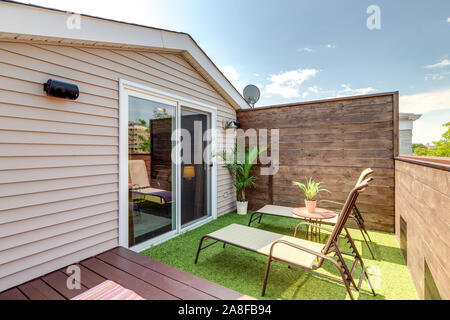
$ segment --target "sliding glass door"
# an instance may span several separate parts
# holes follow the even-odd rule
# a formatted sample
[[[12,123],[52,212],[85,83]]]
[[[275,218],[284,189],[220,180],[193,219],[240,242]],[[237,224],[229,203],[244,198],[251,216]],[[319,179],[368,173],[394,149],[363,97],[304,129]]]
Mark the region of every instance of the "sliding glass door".
[[[184,101],[184,99],[160,93],[153,93],[152,89],[121,81],[120,101],[120,192],[119,239],[120,245],[143,250],[153,243],[165,240],[206,221],[208,217],[215,217],[215,204],[210,200],[217,195],[213,177],[216,173],[211,164],[214,142],[213,132],[210,130],[215,122],[215,110],[206,106]]]
[[[171,138],[176,126],[176,107],[166,104],[129,95],[128,107],[128,164],[129,180],[128,191],[129,213],[129,243],[130,247],[175,229],[175,222],[176,204],[174,191],[175,183],[175,173],[171,159],[172,144]]]
[[[181,169],[182,174],[181,181],[181,225],[184,227],[210,214],[209,192],[210,180],[210,169],[208,155],[205,151],[208,147],[210,138],[208,137],[210,125],[210,116],[209,114],[182,107],[181,112],[181,126],[183,137],[183,151]]]

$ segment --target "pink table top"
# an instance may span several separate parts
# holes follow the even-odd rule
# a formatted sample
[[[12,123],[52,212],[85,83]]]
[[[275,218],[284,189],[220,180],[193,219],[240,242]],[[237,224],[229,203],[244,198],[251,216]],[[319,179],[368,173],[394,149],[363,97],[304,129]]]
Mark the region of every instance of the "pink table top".
[[[308,212],[306,207],[299,207],[301,208],[297,208],[293,209],[292,213],[303,218],[310,219],[330,219],[335,217],[337,215],[334,212],[326,209],[320,208],[316,208],[314,213],[310,213]]]

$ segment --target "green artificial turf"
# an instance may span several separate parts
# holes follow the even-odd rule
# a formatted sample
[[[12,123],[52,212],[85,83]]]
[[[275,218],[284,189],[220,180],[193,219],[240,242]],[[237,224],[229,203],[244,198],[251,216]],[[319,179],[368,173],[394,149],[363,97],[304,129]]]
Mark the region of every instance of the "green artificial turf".
[[[291,299],[295,300],[318,299],[340,300],[350,298],[343,284],[297,269],[291,269],[281,263],[273,263],[270,272],[266,296],[262,298],[261,291],[267,261],[267,257],[228,245],[225,249],[218,243],[202,251],[197,265],[193,264],[201,236],[233,223],[247,225],[250,215],[240,216],[233,212],[220,217],[216,220],[142,252],[142,254],[198,276],[258,299]],[[379,300],[418,299],[417,294],[404,260],[394,235],[389,233],[374,231],[369,232],[372,239],[376,244],[375,249],[377,260],[372,259],[360,233],[359,229],[349,229],[358,249],[362,256],[368,269],[377,294],[375,298],[371,293],[365,280],[360,292],[352,290],[355,299],[364,300],[374,299]],[[253,227],[288,235],[292,235],[298,220],[288,219],[278,217],[264,216],[261,223],[254,222]],[[325,262],[320,271],[330,275],[339,276],[336,268],[329,262]],[[303,231],[299,236],[304,238]],[[360,274],[358,269],[356,275]]]

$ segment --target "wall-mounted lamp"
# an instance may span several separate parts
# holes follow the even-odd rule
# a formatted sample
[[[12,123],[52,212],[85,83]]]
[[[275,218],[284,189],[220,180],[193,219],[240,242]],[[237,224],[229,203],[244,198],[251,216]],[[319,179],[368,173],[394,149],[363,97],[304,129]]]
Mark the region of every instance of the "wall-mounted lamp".
[[[184,178],[188,180],[192,180],[195,176],[195,167],[193,166],[185,166],[183,169],[183,178]]]
[[[50,79],[45,83],[44,84],[44,91],[48,94],[46,95],[65,99],[76,100],[79,96],[79,89],[77,85],[72,84],[59,81]]]
[[[229,128],[237,129],[241,127],[241,126],[240,122],[234,121],[227,121],[225,125],[225,129],[231,129]]]

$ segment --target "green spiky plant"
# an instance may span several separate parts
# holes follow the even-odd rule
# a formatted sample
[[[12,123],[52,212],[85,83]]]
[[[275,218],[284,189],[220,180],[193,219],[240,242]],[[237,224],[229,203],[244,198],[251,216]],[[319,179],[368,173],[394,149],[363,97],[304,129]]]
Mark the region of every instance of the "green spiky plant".
[[[299,187],[304,194],[307,200],[310,201],[316,201],[315,197],[321,192],[326,192],[331,193],[330,191],[324,188],[322,188],[322,183],[320,182],[316,182],[310,178],[306,178],[306,184],[305,184],[298,182],[293,181],[293,185],[295,185]]]
[[[255,161],[261,153],[267,150],[267,146],[260,148],[259,150],[257,146],[246,148],[242,158],[246,160],[240,162],[239,146],[235,143],[234,149],[230,151],[223,150],[221,156],[225,163],[224,166],[229,172],[233,180],[233,184],[236,189],[238,202],[246,202],[246,188],[255,187],[256,183],[256,176],[252,174],[254,167]]]

